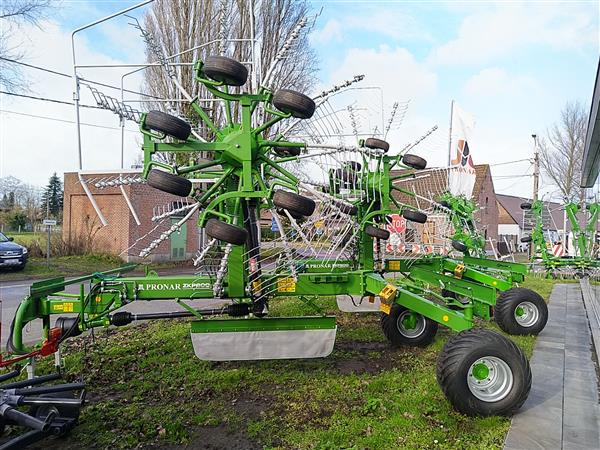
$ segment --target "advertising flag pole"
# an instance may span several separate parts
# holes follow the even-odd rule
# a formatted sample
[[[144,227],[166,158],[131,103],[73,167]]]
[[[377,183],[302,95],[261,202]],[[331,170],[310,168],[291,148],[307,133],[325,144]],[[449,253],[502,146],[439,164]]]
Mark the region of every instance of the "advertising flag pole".
[[[454,100],[451,101],[450,119],[449,134],[448,155],[448,166],[449,168],[451,164],[451,160],[452,140],[452,124],[453,114]]]

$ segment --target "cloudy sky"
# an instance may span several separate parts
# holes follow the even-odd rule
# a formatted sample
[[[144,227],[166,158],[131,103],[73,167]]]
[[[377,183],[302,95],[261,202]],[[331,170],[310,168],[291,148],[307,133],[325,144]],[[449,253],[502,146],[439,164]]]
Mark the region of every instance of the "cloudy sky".
[[[355,101],[361,111],[361,122],[372,127],[387,118],[394,102],[409,102],[402,123],[395,122],[388,136],[393,148],[400,148],[437,124],[438,130],[418,147],[418,152],[433,165],[443,165],[447,158],[450,103],[453,99],[476,119],[476,124],[470,144],[475,163],[491,163],[497,192],[529,196],[532,188],[532,165],[527,161],[511,164],[502,163],[531,158],[533,153],[532,133],[543,135],[546,128],[558,119],[562,107],[569,101],[580,101],[589,106],[599,55],[599,7],[597,1],[543,2],[313,1],[314,13],[319,14],[310,33],[310,40],[320,59],[319,80],[315,90],[359,74],[366,75],[361,86],[378,88],[358,92]],[[44,184],[51,173],[78,169],[73,107],[0,95],[0,176],[13,175],[33,184]],[[26,62],[64,73],[72,72],[70,32],[79,26],[137,2],[131,1],[65,1],[39,27],[25,26],[17,35],[27,53]],[[76,37],[77,58],[80,64],[138,63],[143,61],[143,46],[136,30],[120,19]],[[86,170],[115,169],[120,165],[121,134],[117,117],[109,112],[86,109],[81,112],[83,165]],[[33,95],[68,101],[72,99],[72,82],[69,78],[26,69]],[[118,85],[126,69],[84,69],[83,76]],[[134,124],[130,122],[125,133],[126,167],[134,160],[138,152],[140,139]],[[138,89],[141,79],[135,76],[126,77],[126,87]],[[93,104],[88,90],[83,88],[83,103]],[[555,189],[543,182],[544,191],[550,193]],[[140,18],[142,9],[134,14]]]

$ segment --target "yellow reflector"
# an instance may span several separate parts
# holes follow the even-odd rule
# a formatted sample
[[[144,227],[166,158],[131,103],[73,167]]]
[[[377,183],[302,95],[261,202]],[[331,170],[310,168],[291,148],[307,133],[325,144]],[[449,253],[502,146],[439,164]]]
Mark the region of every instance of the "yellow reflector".
[[[448,322],[449,320],[449,316],[445,315],[442,317],[442,319],[444,322]]]

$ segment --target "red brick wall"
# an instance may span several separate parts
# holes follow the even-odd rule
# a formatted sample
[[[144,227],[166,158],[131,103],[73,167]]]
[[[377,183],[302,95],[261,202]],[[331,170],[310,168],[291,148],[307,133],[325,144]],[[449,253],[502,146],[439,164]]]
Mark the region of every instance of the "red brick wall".
[[[482,234],[495,240],[498,240],[498,218],[499,212],[493,182],[489,168],[488,168],[482,181],[482,186],[479,192],[479,195],[474,198],[474,200],[480,208],[475,214],[476,223],[478,228]],[[488,241],[486,249],[491,250],[491,248]]]
[[[63,238],[67,240],[82,234],[93,236],[94,251],[118,255],[127,261],[138,261],[140,251],[172,225],[170,219],[166,219],[154,232],[150,233],[157,224],[151,221],[155,206],[164,206],[181,198],[154,189],[144,184],[136,184],[123,186],[142,224],[137,225],[128,207],[119,187],[101,189],[95,188],[91,182],[92,176],[84,176],[90,190],[109,225],[103,227],[83,189],[76,173],[64,173],[64,211]],[[187,223],[187,234],[186,257],[192,256],[198,248],[197,213]],[[148,258],[153,261],[166,260],[170,259],[170,240],[168,239],[152,252]],[[94,175],[93,178],[101,178],[103,175]],[[133,245],[130,251],[125,250]]]

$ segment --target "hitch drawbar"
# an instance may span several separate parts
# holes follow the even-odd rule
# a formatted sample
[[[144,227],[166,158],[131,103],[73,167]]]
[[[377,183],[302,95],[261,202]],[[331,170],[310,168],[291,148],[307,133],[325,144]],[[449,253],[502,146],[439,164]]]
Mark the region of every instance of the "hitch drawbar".
[[[195,312],[187,311],[169,312],[157,313],[135,314],[125,311],[113,313],[110,317],[110,324],[117,326],[122,326],[127,325],[134,321],[144,320],[167,319],[201,316],[222,315],[227,315],[235,317],[245,316],[250,313],[249,304],[244,303],[227,305],[221,308],[201,309],[193,311]]]

